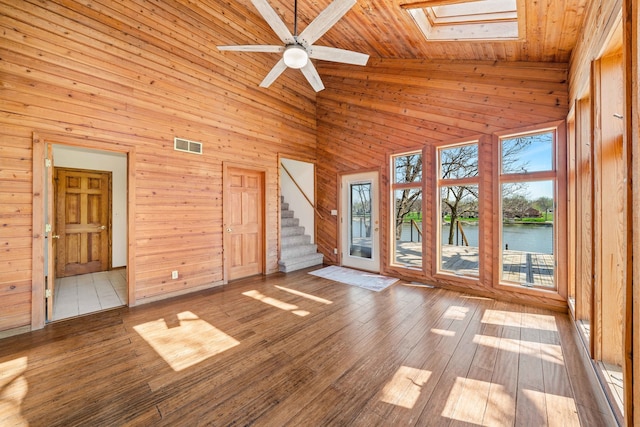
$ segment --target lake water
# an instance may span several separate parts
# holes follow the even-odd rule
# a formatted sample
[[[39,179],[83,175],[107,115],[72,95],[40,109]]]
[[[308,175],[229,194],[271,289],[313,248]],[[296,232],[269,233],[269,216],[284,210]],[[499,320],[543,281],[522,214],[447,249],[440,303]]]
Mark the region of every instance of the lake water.
[[[541,225],[505,224],[503,227],[503,244],[508,245],[509,250],[549,254],[553,254],[553,226],[547,225]],[[470,246],[478,247],[478,226],[473,223],[464,223],[463,229]],[[410,223],[405,223],[403,226],[401,241],[419,241],[416,229],[411,227]],[[449,224],[443,224],[441,233],[443,245],[448,243]],[[462,245],[463,241],[462,236],[458,232],[458,244]],[[454,245],[456,242],[456,237],[454,237]],[[421,227],[420,222],[417,226]]]

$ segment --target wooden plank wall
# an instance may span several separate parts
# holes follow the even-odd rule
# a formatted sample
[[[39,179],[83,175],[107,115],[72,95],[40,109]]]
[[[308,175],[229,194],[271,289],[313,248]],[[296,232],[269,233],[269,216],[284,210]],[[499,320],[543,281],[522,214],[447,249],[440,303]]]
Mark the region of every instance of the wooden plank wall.
[[[634,405],[640,401],[638,389],[634,384],[638,374],[630,369],[633,360],[632,341],[637,338],[638,330],[631,327],[632,312],[630,298],[633,285],[630,278],[632,266],[630,215],[636,215],[629,199],[631,144],[637,145],[637,140],[632,139],[628,119],[639,106],[633,100],[628,79],[637,77],[630,74],[628,54],[633,46],[637,46],[637,20],[631,25],[629,16],[623,16],[623,5],[630,11],[629,4],[619,0],[607,0],[600,2],[591,2],[586,14],[583,29],[571,59],[569,76],[571,101],[580,115],[582,130],[576,133],[576,151],[583,154],[578,159],[577,189],[583,193],[577,197],[578,221],[573,225],[580,233],[574,256],[576,260],[576,320],[590,326],[586,342],[586,349],[591,358],[598,362],[603,361],[623,367],[624,414],[612,405],[621,425],[634,425]],[[605,389],[611,402],[615,402],[610,391]]]
[[[329,263],[340,263],[332,248],[338,247],[338,219],[329,212],[338,206],[338,174],[374,168],[381,171],[382,211],[382,254],[385,261],[384,270],[390,272],[387,262],[389,250],[389,190],[388,154],[419,149],[427,146],[432,154],[435,146],[468,138],[491,138],[491,134],[565,119],[568,112],[567,64],[468,62],[371,59],[366,67],[342,67],[324,63],[319,67],[327,88],[317,97],[318,161],[318,204],[325,220],[319,220],[317,242]],[[488,273],[476,285],[470,282],[459,287],[511,298],[516,296],[493,289],[493,275]],[[401,274],[416,280],[453,286],[459,284],[434,278],[427,266],[425,275],[402,269]],[[521,294],[516,298],[552,306],[563,306],[564,302],[540,296]],[[493,239],[491,220],[487,220],[483,226],[485,242]],[[485,218],[493,218],[491,202],[485,204]],[[431,169],[425,169],[425,179],[430,179],[431,189],[435,185]],[[491,272],[491,263],[495,262],[495,256],[484,258],[487,271]],[[485,163],[485,173],[490,174],[495,166]],[[484,152],[484,161],[492,161],[491,153]]]
[[[576,102],[576,187],[577,191],[576,204],[576,218],[580,220],[575,224],[571,223],[569,227],[576,228],[576,246],[570,251],[569,256],[575,258],[576,266],[576,310],[575,314],[576,320],[588,325],[592,320],[594,257],[593,247],[594,243],[593,187],[594,174],[593,167],[593,146],[589,142],[592,134],[591,97],[586,97]]]
[[[640,257],[632,255],[640,253],[640,73],[640,6],[636,0],[624,0],[625,17],[624,21],[625,27],[625,82],[628,93],[626,100],[626,137],[630,140],[629,149],[630,154],[629,165],[629,178],[633,184],[628,188],[631,201],[629,214],[631,215],[630,223],[631,231],[628,236],[629,242],[627,257],[627,261],[629,265],[628,276],[630,283],[627,287],[625,306],[627,310],[625,337],[625,393],[624,397],[625,425],[630,426],[640,425],[640,406],[640,353]]]
[[[594,173],[595,177],[594,206],[596,223],[594,239],[599,243],[595,247],[595,306],[598,314],[595,320],[600,337],[597,341],[596,350],[594,355],[596,359],[619,366],[623,365],[624,345],[623,335],[624,325],[624,292],[626,284],[626,241],[627,224],[625,220],[626,210],[627,173],[623,138],[624,122],[614,115],[624,116],[624,91],[622,54],[604,57],[596,62],[597,69],[594,96],[598,96],[594,127]]]
[[[120,146],[135,147],[135,235],[130,237],[135,248],[135,298],[139,302],[222,282],[222,164],[229,161],[266,170],[267,272],[277,271],[279,210],[278,195],[278,155],[315,162],[315,94],[299,73],[287,72],[268,90],[257,86],[277,59],[270,55],[219,52],[214,45],[236,43],[247,28],[254,28],[253,39],[268,31],[260,16],[224,2],[202,0],[186,5],[179,1],[145,0],[79,2],[63,0],[0,0],[0,135],[0,244],[3,250],[0,265],[0,331],[27,326],[31,322],[32,244],[32,132],[56,136],[55,142],[81,141],[84,146],[117,150]],[[203,142],[203,156],[173,151],[173,136]],[[180,271],[180,280],[170,281],[170,270]]]
[[[570,85],[569,94],[572,102],[587,95],[590,90],[591,68],[591,62],[602,55],[602,51],[607,44],[612,30],[621,18],[622,8],[622,0],[604,0],[589,2],[585,15],[585,20],[575,48],[571,57],[569,79]]]

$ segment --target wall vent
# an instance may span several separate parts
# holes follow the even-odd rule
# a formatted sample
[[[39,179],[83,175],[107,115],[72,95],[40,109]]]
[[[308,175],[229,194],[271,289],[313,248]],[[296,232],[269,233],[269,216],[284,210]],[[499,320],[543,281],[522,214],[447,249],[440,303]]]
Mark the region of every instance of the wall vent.
[[[200,142],[191,141],[186,139],[174,137],[174,150],[198,154],[202,154],[202,143]]]

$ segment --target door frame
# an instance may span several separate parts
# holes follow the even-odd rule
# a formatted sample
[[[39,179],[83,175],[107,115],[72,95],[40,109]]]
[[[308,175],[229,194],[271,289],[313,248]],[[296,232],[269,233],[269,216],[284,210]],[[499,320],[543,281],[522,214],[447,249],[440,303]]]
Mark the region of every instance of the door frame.
[[[267,270],[267,265],[266,261],[267,255],[267,245],[266,208],[267,200],[266,196],[267,176],[267,169],[250,164],[246,164],[230,162],[223,162],[222,187],[223,185],[222,206],[222,229],[221,227],[222,239],[223,269],[223,284],[228,284],[229,280],[229,265],[226,254],[227,239],[226,236],[226,225],[228,221],[225,204],[229,197],[227,193],[226,184],[228,177],[228,173],[229,169],[238,169],[256,172],[262,174],[262,181],[261,192],[262,200],[261,213],[262,229],[261,260],[262,270],[259,274],[264,275]]]
[[[381,234],[382,226],[381,213],[382,195],[380,189],[380,178],[381,174],[379,169],[372,169],[355,172],[341,173],[338,180],[339,210],[340,223],[338,229],[340,249],[340,265],[351,268],[359,269],[377,273],[382,271]],[[374,219],[374,223],[372,248],[373,252],[376,256],[372,256],[371,265],[367,266],[357,265],[345,263],[345,259],[349,256],[344,253],[348,250],[347,238],[347,234],[348,223],[347,219],[349,206],[345,206],[345,201],[349,200],[349,194],[343,184],[348,177],[354,177],[354,182],[359,179],[355,177],[362,177],[361,180],[366,180],[368,176],[374,176],[375,181],[372,196],[372,215]]]
[[[53,145],[68,146],[103,151],[121,153],[127,155],[127,285],[128,293],[127,306],[136,306],[135,289],[135,205],[136,196],[135,189],[135,163],[136,154],[135,147],[124,144],[115,143],[97,138],[86,139],[78,136],[35,131],[32,135],[32,159],[33,165],[32,214],[33,226],[31,291],[32,295],[31,310],[31,330],[42,329],[46,322],[46,310],[45,285],[48,266],[52,261],[50,256],[45,261],[45,246],[52,235],[51,231],[45,229],[45,214],[47,210],[47,195],[50,199],[53,194],[47,194],[47,176],[52,173],[53,163],[49,173],[46,161],[49,159],[48,153]],[[52,211],[48,213],[51,221]]]

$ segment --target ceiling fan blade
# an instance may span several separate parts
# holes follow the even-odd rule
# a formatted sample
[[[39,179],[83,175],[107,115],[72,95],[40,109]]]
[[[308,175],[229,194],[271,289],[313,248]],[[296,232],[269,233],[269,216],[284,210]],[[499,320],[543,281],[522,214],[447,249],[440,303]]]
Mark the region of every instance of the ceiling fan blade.
[[[337,48],[322,46],[312,46],[309,50],[309,57],[315,59],[349,64],[358,65],[366,65],[369,55],[361,53]]]
[[[306,65],[300,69],[313,88],[317,93],[325,88],[317,71],[315,67],[311,61],[308,61]]]
[[[265,52],[269,53],[271,52],[278,53],[284,51],[284,46],[274,45],[229,45],[227,46],[217,46],[218,49],[222,51],[233,51],[256,52]]]
[[[286,44],[294,43],[295,41],[293,36],[280,17],[270,5],[267,0],[251,0],[253,4],[265,20],[282,41]]]
[[[334,0],[331,4],[318,15],[305,29],[298,37],[309,45],[313,44],[317,40],[327,31],[356,4],[356,0]]]
[[[260,87],[264,87],[266,88],[270,86],[287,68],[286,64],[284,63],[284,59],[280,59],[280,61],[274,65],[274,66],[260,84]]]

